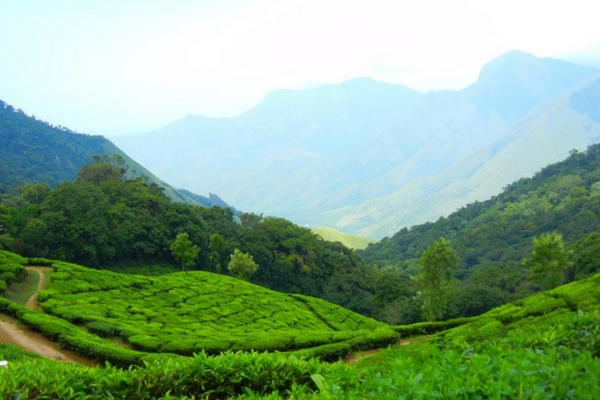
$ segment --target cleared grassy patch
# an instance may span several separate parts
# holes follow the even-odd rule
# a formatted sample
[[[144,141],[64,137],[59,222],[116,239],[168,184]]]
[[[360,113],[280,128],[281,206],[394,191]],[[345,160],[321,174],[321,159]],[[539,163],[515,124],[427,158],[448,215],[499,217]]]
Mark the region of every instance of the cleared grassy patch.
[[[25,304],[27,301],[35,291],[40,279],[39,274],[35,271],[25,270],[25,278],[21,281],[12,283],[7,289],[4,294],[4,297],[19,304]]]
[[[310,228],[312,232],[320,236],[325,240],[332,242],[339,242],[349,248],[354,249],[366,249],[370,243],[377,243],[377,240],[357,235],[347,234],[329,227],[318,227],[314,228]]]

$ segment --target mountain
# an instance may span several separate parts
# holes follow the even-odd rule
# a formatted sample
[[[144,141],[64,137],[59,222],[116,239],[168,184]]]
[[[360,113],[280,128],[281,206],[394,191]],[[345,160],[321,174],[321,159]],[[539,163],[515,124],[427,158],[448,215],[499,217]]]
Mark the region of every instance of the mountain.
[[[411,216],[424,214],[419,209],[433,208],[436,197],[433,191],[418,183],[445,172],[448,186],[470,174],[451,172],[456,164],[466,159],[484,165],[492,154],[486,149],[502,138],[506,141],[513,129],[524,124],[528,114],[544,104],[571,93],[600,75],[600,70],[515,51],[505,54],[484,66],[477,81],[465,90],[419,93],[402,86],[383,83],[364,78],[308,90],[287,90],[270,93],[259,105],[236,118],[217,119],[189,116],[154,132],[134,137],[114,137],[115,142],[154,172],[179,186],[190,188],[210,187],[241,209],[282,216],[303,225],[330,226],[343,231],[377,238],[389,235],[412,222],[395,217],[395,213]],[[564,140],[565,151],[590,144],[574,134]],[[480,201],[498,192],[491,188],[480,192]],[[465,204],[458,194],[449,204]],[[503,169],[516,163],[507,157]],[[531,173],[540,168],[539,163],[526,170]],[[507,183],[514,179],[514,174],[502,179]],[[544,165],[558,158],[543,159]],[[407,187],[416,188],[406,196]],[[435,212],[434,219],[443,214]],[[392,215],[395,219],[383,221]]]
[[[209,206],[216,205],[227,206],[218,196],[211,194],[209,198],[186,191],[177,190],[161,180],[122,151],[111,142],[103,137],[76,133],[64,127],[56,127],[27,115],[21,110],[0,101],[0,169],[0,193],[11,190],[26,183],[45,183],[52,187],[64,181],[74,181],[81,167],[90,162],[94,155],[120,156],[127,162],[129,170],[140,176],[145,176],[162,187],[169,198],[179,202]]]
[[[558,97],[541,105],[519,120],[498,139],[463,158],[439,174],[413,180],[391,194],[354,206],[350,206],[329,212],[325,221],[339,229],[358,232],[362,235],[378,237],[389,235],[400,227],[411,226],[433,220],[447,215],[468,203],[484,200],[499,192],[508,184],[523,177],[529,177],[548,164],[562,160],[573,150],[581,151],[600,140],[600,80],[596,80],[570,95]]]

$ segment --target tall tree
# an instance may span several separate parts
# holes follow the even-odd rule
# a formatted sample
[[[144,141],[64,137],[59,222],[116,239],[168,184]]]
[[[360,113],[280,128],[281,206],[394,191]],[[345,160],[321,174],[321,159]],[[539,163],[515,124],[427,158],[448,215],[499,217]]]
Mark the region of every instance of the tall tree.
[[[544,291],[560,285],[565,281],[565,272],[569,265],[569,252],[565,249],[562,235],[556,231],[551,233],[543,234],[533,239],[533,247],[531,256],[527,261],[531,271],[530,280],[539,285]]]
[[[448,240],[441,237],[425,249],[419,261],[419,266],[420,272],[417,279],[420,292],[421,304],[423,315],[428,321],[433,321],[441,319],[446,309],[448,301],[451,281],[458,266],[458,257],[456,253],[452,248]]]
[[[228,265],[228,269],[232,275],[244,280],[249,280],[259,267],[254,261],[252,256],[250,254],[242,252],[238,249],[235,249],[231,257],[230,261]]]
[[[185,232],[177,235],[175,241],[171,244],[170,248],[174,257],[177,261],[181,263],[183,272],[184,270],[187,273],[187,268],[193,265],[194,261],[197,257],[200,251],[199,247],[193,244],[189,239],[189,235]]]

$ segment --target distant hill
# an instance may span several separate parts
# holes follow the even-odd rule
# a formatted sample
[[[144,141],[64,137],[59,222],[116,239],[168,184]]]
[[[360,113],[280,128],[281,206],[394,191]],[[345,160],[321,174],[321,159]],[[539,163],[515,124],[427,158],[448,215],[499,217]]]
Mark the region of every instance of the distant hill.
[[[574,151],[563,161],[547,166],[530,178],[523,178],[510,184],[498,195],[484,202],[474,202],[433,223],[429,222],[400,230],[391,237],[382,240],[359,252],[368,262],[376,262],[380,265],[402,265],[408,268],[413,268],[424,250],[434,241],[441,237],[448,239],[459,254],[462,279],[478,269],[482,271],[493,266],[515,271],[520,261],[530,255],[533,237],[556,230],[563,235],[566,244],[572,248],[582,239],[600,230],[600,144],[596,144],[581,152]]]
[[[589,145],[600,142],[600,79],[572,93],[549,101],[529,112],[496,140],[460,160],[440,173],[411,181],[393,193],[358,205],[346,207],[326,213],[325,222],[348,231],[356,231],[363,235],[378,237],[388,235],[396,229],[435,220],[441,216],[446,216],[466,204],[487,199],[500,192],[507,185],[523,177],[529,177],[547,165],[565,159],[572,150],[585,150]]]
[[[315,228],[311,228],[312,232],[320,236],[324,239],[328,241],[337,242],[341,243],[347,247],[353,249],[365,249],[369,244],[377,242],[376,240],[356,235],[347,234],[328,227],[317,227]]]
[[[283,216],[301,225],[330,226],[342,231],[377,238],[392,234],[403,226],[436,218],[454,209],[447,207],[466,204],[464,196],[468,190],[447,190],[442,199],[436,197],[437,191],[462,181],[474,173],[474,162],[481,169],[499,150],[497,142],[503,140],[506,153],[494,179],[505,184],[520,176],[530,174],[544,165],[558,160],[574,147],[582,150],[594,140],[593,127],[587,127],[585,118],[574,109],[562,119],[570,134],[562,134],[560,153],[540,152],[538,157],[517,160],[525,165],[513,174],[503,175],[502,170],[509,171],[516,160],[507,156],[511,132],[524,129],[530,112],[544,106],[549,115],[552,102],[577,90],[584,84],[600,76],[600,70],[520,52],[510,52],[485,65],[476,83],[463,90],[419,93],[402,86],[373,81],[365,78],[308,90],[287,90],[270,93],[259,105],[238,117],[218,119],[190,116],[156,131],[139,136],[115,137],[114,141],[154,172],[174,183],[192,190],[208,187],[224,196],[237,207],[254,212]],[[497,186],[485,184],[485,189],[472,191],[471,198],[483,200],[498,192]],[[539,134],[529,144],[538,147],[552,138]],[[443,182],[430,187],[428,180],[445,173]],[[540,116],[536,126],[541,130],[544,118]],[[461,161],[472,165],[455,168]]]
[[[63,127],[56,127],[27,115],[22,111],[0,101],[0,169],[0,193],[17,187],[26,183],[45,183],[52,187],[64,181],[73,181],[82,166],[90,162],[93,155],[118,155],[124,158],[132,171],[139,176],[146,176],[152,181],[163,187],[167,196],[173,200],[185,203],[207,206],[217,205],[222,206],[226,203],[212,193],[210,198],[175,189],[157,177],[122,151],[105,137],[77,133]]]

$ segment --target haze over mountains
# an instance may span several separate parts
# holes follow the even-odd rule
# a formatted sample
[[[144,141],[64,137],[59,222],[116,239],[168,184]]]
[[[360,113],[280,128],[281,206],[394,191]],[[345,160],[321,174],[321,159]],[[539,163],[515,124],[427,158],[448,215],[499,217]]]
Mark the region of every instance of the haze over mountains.
[[[463,90],[420,93],[400,85],[392,85],[363,78],[307,90],[284,90],[271,93],[257,106],[236,118],[214,119],[190,115],[163,128],[143,135],[114,137],[112,141],[155,174],[175,185],[197,192],[215,192],[239,209],[285,217],[299,224],[331,226],[346,232],[375,237],[390,235],[404,227],[434,219],[474,200],[485,200],[516,179],[532,174],[547,164],[563,159],[573,149],[582,150],[600,139],[600,82],[600,70],[515,51],[505,54],[484,66],[477,82]]]

